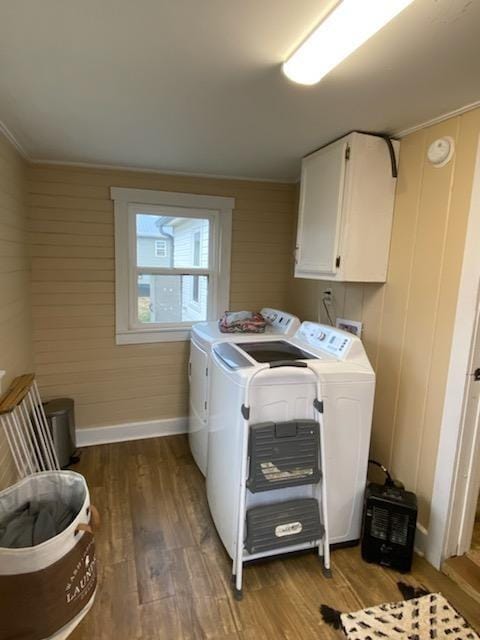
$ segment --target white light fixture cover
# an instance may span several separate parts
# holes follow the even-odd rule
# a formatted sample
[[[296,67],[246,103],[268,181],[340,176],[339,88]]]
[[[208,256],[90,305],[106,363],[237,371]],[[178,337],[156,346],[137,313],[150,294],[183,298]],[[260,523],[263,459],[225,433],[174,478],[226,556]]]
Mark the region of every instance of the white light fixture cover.
[[[318,82],[337,65],[359,47],[410,4],[414,0],[343,0],[308,37],[283,65],[283,70],[289,79],[300,84],[311,85]]]

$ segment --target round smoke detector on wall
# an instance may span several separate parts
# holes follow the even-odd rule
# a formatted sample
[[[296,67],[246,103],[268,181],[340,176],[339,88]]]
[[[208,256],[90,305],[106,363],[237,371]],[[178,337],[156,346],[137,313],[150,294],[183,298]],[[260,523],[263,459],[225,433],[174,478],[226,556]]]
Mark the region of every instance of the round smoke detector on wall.
[[[454,140],[449,136],[438,138],[438,139],[431,143],[428,149],[427,154],[428,159],[435,167],[439,168],[444,166],[449,162],[453,155],[454,151]]]

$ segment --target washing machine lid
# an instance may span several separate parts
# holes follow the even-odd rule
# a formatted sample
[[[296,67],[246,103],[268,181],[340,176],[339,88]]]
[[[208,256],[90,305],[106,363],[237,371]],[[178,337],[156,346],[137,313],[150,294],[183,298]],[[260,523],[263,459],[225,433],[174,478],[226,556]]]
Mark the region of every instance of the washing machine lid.
[[[227,369],[234,371],[255,366],[255,363],[246,355],[239,350],[231,342],[219,342],[213,345],[213,351],[223,365],[226,365]]]
[[[281,361],[310,360],[319,359],[316,355],[306,351],[293,343],[283,340],[272,340],[268,341],[262,341],[235,343],[237,348],[249,355],[256,363],[273,363]]]
[[[293,342],[284,340],[266,340],[247,343],[241,342],[234,343],[230,342],[218,342],[213,345],[213,352],[228,370],[234,371],[251,368],[265,363],[274,365],[279,362],[285,363],[305,360],[316,361],[325,359],[320,354],[316,355],[303,349],[301,345],[294,344]]]

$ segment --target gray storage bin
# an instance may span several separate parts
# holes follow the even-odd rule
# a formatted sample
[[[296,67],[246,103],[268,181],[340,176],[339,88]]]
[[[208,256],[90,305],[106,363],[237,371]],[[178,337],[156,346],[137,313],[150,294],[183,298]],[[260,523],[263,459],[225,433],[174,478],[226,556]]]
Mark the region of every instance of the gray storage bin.
[[[247,527],[247,534],[245,542],[246,549],[252,554],[292,545],[318,541],[323,537],[324,529],[320,521],[318,501],[314,498],[292,500],[273,504],[255,507],[248,510],[246,515]]]
[[[317,483],[320,479],[319,458],[319,425],[317,421],[304,419],[277,423],[271,422],[259,423],[250,427],[249,442],[250,467],[247,488],[253,493],[292,486]]]

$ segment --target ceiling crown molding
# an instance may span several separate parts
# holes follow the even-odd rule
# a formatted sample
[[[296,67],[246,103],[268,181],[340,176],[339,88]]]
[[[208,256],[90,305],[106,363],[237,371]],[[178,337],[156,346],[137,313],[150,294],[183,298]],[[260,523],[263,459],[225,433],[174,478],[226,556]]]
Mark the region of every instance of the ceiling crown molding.
[[[26,151],[21,144],[20,144],[15,136],[4,123],[0,119],[0,133],[4,135],[4,136],[10,143],[19,153],[24,159],[30,161],[31,159]]]
[[[297,182],[299,178],[258,178],[246,176],[242,176],[176,171],[125,165],[118,165],[99,163],[76,162],[61,160],[51,160],[31,157],[17,139],[10,129],[0,119],[0,132],[20,154],[26,160],[34,164],[67,166],[83,168],[111,170],[118,170],[184,176],[208,178],[212,179],[239,180],[261,182],[271,182],[291,184]],[[401,139],[412,133],[437,124],[450,118],[458,116],[480,107],[480,99],[451,111],[447,112],[414,126],[400,130],[395,130],[391,133],[392,137]]]
[[[417,125],[398,131],[393,131],[392,137],[397,138],[402,138],[410,134],[420,130],[437,124],[453,117],[458,116],[480,107],[480,100],[474,102],[451,111],[445,113]]]
[[[285,184],[295,184],[298,178],[271,178],[236,175],[179,171],[153,168],[137,166],[82,162],[30,158],[29,160],[32,164],[39,165],[52,165],[68,167],[90,169],[137,172],[144,173],[150,173],[183,177],[189,177],[211,179],[231,180]]]

